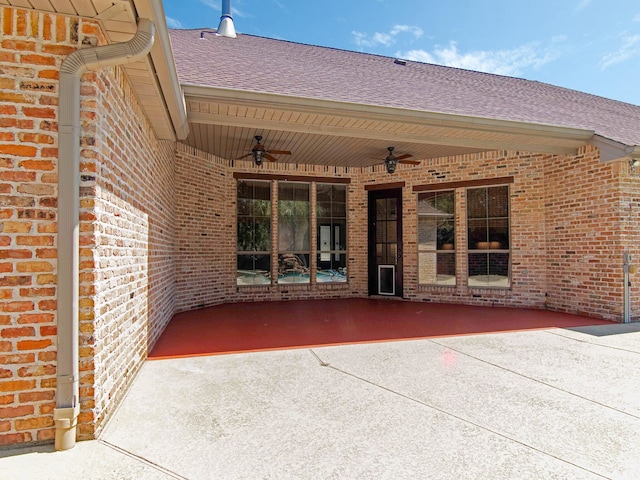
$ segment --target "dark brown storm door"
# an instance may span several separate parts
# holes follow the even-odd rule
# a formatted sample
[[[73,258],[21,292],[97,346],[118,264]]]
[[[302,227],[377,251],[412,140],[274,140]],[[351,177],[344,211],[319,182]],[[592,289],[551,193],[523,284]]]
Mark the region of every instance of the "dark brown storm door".
[[[375,295],[403,297],[402,228],[402,189],[394,189],[369,191],[368,204],[368,237],[369,295]]]

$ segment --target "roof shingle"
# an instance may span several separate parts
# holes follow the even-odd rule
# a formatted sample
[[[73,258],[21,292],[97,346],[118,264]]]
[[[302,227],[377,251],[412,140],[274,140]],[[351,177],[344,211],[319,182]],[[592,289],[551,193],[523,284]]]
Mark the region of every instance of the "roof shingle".
[[[632,146],[640,144],[640,107],[634,105],[539,82],[430,64],[408,61],[403,65],[395,63],[393,58],[309,45],[243,34],[234,39],[217,36],[207,29],[169,30],[179,78],[182,84],[216,87],[397,108],[588,129],[604,137]]]

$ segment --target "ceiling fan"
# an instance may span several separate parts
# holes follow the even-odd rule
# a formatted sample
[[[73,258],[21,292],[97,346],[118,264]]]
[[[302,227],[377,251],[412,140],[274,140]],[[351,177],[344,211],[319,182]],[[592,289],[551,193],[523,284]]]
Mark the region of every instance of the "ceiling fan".
[[[251,152],[238,158],[238,160],[249,156],[253,156],[255,164],[258,166],[262,165],[264,158],[272,162],[278,161],[272,154],[287,155],[291,155],[291,151],[277,150],[267,150],[261,142],[262,138],[261,134],[254,137],[257,142],[257,144],[252,148]]]
[[[391,146],[386,148],[389,152],[384,161],[388,174],[393,174],[395,171],[398,163],[402,163],[415,165],[419,165],[421,161],[411,160],[406,160],[413,156],[410,154],[403,154],[396,157],[393,153],[395,147]]]

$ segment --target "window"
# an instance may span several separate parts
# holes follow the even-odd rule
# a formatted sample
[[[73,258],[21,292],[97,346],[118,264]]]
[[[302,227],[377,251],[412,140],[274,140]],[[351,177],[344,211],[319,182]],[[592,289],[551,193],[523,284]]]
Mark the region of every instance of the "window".
[[[418,196],[418,279],[420,284],[443,285],[456,285],[455,264],[455,192],[452,190],[421,193]]]
[[[257,285],[270,283],[271,261],[271,182],[246,180],[238,181],[237,190],[237,285]]]
[[[310,183],[279,182],[278,187],[278,284],[297,283],[310,283]]]
[[[474,287],[510,287],[510,279],[509,185],[467,189],[468,254],[468,285]]]
[[[318,184],[316,192],[317,260],[316,282],[320,283],[329,282],[346,282],[347,253],[346,248],[346,185]]]

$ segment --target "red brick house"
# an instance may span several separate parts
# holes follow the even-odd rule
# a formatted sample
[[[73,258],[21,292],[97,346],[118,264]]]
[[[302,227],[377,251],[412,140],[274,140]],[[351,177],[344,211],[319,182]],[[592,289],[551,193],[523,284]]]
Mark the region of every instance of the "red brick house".
[[[245,35],[229,38],[209,29],[168,31],[160,2],[149,0],[48,2],[29,10],[23,1],[0,0],[0,246],[0,445],[53,441],[68,449],[71,437],[91,438],[97,434],[174,313],[226,302],[292,299],[381,296],[410,300],[548,309],[619,321],[638,318],[637,287],[625,288],[626,278],[635,279],[634,267],[624,266],[625,253],[640,259],[640,184],[635,166],[640,160],[640,107],[536,82]]]

